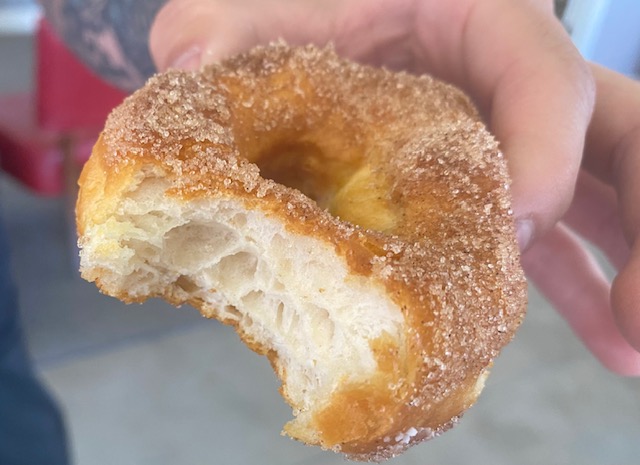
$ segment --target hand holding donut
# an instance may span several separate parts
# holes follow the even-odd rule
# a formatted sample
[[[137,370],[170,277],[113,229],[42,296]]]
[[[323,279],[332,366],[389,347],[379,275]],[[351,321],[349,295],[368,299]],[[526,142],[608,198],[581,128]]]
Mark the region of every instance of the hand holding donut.
[[[640,376],[640,315],[637,283],[640,279],[640,254],[636,238],[640,232],[640,218],[634,209],[640,190],[633,181],[640,176],[640,165],[631,154],[640,149],[639,84],[600,68],[593,68],[598,91],[595,114],[591,121],[595,92],[593,75],[552,13],[551,2],[496,0],[415,1],[393,0],[307,1],[289,2],[278,0],[232,2],[228,0],[171,0],[159,13],[151,33],[151,49],[160,70],[170,67],[195,68],[280,37],[293,44],[333,42],[340,54],[361,62],[417,72],[427,72],[462,87],[476,102],[508,158],[513,181],[514,208],[521,248],[526,251],[523,262],[530,276],[604,365],[620,374]],[[602,249],[620,271],[613,288],[611,306],[609,302],[610,285],[572,229]],[[619,207],[620,225],[615,221]]]
[[[573,201],[562,221],[523,255],[523,264],[530,278],[534,280],[583,340],[587,347],[611,370],[624,375],[635,376],[640,375],[640,315],[638,289],[640,278],[639,248],[640,220],[637,211],[637,202],[640,197],[637,182],[640,172],[640,165],[634,155],[640,151],[640,84],[612,71],[593,65],[592,70],[596,79],[598,95],[594,113],[586,138],[587,143]],[[582,241],[579,236],[598,247],[618,272],[613,287]]]

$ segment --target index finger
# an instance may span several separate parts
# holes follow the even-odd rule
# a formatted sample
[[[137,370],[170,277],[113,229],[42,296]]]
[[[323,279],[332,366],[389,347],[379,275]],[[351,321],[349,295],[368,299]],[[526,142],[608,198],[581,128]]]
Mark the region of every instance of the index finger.
[[[422,15],[432,19],[421,28],[421,44],[428,61],[440,69],[443,76],[464,88],[476,99],[509,160],[513,183],[513,202],[522,246],[534,236],[539,235],[551,228],[562,215],[570,203],[582,156],[584,138],[594,102],[594,86],[589,70],[560,24],[549,9],[528,1],[493,0],[487,1],[455,2],[468,4],[457,40],[449,25],[436,21],[438,11],[426,12]],[[428,2],[436,10],[446,9],[451,2]]]

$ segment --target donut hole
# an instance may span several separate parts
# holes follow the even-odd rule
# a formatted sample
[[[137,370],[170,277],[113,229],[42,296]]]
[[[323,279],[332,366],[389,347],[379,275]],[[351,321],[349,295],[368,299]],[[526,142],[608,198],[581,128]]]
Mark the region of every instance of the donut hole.
[[[258,156],[256,162],[260,170],[262,177],[273,180],[278,183],[298,190],[313,200],[322,208],[331,210],[336,193],[351,177],[358,168],[347,160],[332,158],[327,152],[311,142],[302,141],[292,144],[282,144],[273,146]]]
[[[314,201],[322,208],[327,210],[333,215],[362,227],[384,232],[396,226],[397,219],[390,202],[388,190],[385,180],[369,165],[363,164],[361,154],[352,148],[325,150],[310,142],[302,141],[297,143],[275,145],[261,154],[255,161],[259,168],[262,176],[278,183],[298,190]],[[340,152],[339,158],[330,154],[334,152]]]

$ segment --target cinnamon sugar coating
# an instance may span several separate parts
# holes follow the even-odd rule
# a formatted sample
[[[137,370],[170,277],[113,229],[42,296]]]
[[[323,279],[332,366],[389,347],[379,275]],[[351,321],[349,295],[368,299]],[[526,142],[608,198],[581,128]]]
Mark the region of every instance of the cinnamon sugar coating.
[[[391,72],[345,61],[328,48],[305,47],[293,48],[277,42],[195,72],[170,71],[156,76],[112,113],[93,155],[100,157],[101,169],[114,175],[148,167],[158,171],[172,185],[167,194],[188,201],[218,197],[237,199],[284,223],[291,233],[307,235],[331,244],[337,254],[346,260],[353,274],[379,282],[401,310],[407,324],[404,336],[406,359],[391,363],[394,373],[385,377],[383,408],[387,430],[373,420],[369,432],[345,441],[319,440],[324,447],[337,447],[354,459],[379,460],[400,453],[409,446],[445,431],[475,401],[492,361],[511,339],[525,314],[526,286],[520,264],[511,209],[507,165],[494,138],[487,132],[469,99],[461,91],[430,77]],[[317,417],[316,426],[329,437],[343,419],[339,414],[361,396],[372,396],[366,388],[361,395],[346,388]],[[80,232],[105,215],[104,206],[81,200],[78,211]]]

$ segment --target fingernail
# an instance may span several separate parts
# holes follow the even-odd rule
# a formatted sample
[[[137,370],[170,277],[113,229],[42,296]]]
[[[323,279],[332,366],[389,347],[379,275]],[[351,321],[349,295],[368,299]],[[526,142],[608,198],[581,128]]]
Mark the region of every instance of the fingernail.
[[[525,251],[529,246],[533,236],[534,228],[533,221],[530,219],[520,219],[516,221],[516,234],[519,247],[521,252]]]
[[[202,52],[200,46],[192,46],[185,51],[172,61],[169,68],[184,69],[182,70],[194,71],[200,68],[202,56]]]

